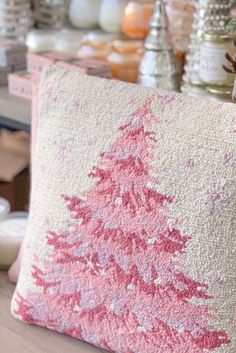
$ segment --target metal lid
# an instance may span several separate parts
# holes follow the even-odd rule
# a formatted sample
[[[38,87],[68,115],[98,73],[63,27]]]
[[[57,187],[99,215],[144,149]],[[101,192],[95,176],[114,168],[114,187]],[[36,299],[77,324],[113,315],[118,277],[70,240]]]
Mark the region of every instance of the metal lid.
[[[201,81],[195,80],[191,80],[190,83],[191,85],[200,87],[204,88],[207,86]]]
[[[220,96],[227,96],[231,97],[232,91],[233,90],[233,86],[222,86],[224,87],[216,86],[208,86],[206,87],[208,92],[215,95]]]
[[[220,42],[231,41],[236,37],[231,35],[233,34],[222,30],[217,30],[215,31],[209,31],[204,33],[203,35],[203,39],[207,41],[216,42]]]

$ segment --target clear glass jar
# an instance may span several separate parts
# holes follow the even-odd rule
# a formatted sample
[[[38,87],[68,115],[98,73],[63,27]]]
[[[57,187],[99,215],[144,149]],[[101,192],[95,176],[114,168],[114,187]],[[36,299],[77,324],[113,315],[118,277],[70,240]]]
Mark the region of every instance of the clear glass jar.
[[[221,86],[226,86],[232,84],[234,80],[234,76],[223,69],[223,65],[228,66],[228,63],[225,57],[227,50],[233,56],[235,52],[235,49],[232,36],[231,38],[229,34],[221,31],[216,31],[212,32],[206,32],[203,37],[203,41],[201,45],[200,55],[199,76],[202,81],[203,82],[208,85]]]
[[[130,38],[135,38],[140,39],[145,38],[149,31],[150,20],[153,13],[154,5],[154,0],[130,0],[125,9],[122,24],[122,30],[125,35]]]
[[[138,79],[138,75],[139,67],[142,57],[143,53],[143,42],[138,40],[114,40],[112,43],[112,48],[110,53],[107,58],[108,63],[111,65],[112,69],[113,78],[124,81],[132,83],[137,83]]]
[[[127,0],[102,0],[100,12],[99,17],[99,24],[104,31],[111,32],[120,32],[121,30],[122,19],[123,17],[125,7],[127,3]]]
[[[233,103],[232,98],[232,94],[233,86],[220,87],[218,86],[215,87],[211,86],[213,87],[207,87],[208,94],[209,98],[213,101],[220,102],[224,102]]]
[[[206,89],[206,86],[203,84],[197,83],[199,82],[189,84],[184,82],[181,87],[181,92],[186,95],[190,97],[199,98],[206,98],[208,95],[208,93]]]
[[[93,59],[105,61],[111,49],[111,43],[112,41],[116,36],[117,35],[105,33],[101,31],[93,31],[95,32],[90,32],[85,38],[80,45],[78,50],[77,55],[79,58],[84,59],[88,58]]]

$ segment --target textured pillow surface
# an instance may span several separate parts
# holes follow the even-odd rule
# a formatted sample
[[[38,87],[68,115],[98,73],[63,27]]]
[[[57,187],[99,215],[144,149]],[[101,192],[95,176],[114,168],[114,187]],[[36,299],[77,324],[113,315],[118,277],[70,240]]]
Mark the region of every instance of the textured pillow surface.
[[[27,254],[12,303],[12,312],[18,319],[64,333],[116,353],[236,353],[236,182],[236,110],[234,105],[196,101],[178,94],[162,92],[127,84],[80,75],[51,66],[44,72],[40,90],[40,116],[37,137],[32,189],[30,222],[27,238]]]
[[[39,97],[39,90],[40,76],[36,75],[33,79],[32,92],[32,108],[31,129],[31,169],[33,165],[36,143],[36,139],[38,123],[38,109],[39,101],[38,103]],[[19,253],[16,259],[9,269],[8,275],[10,282],[17,283],[17,282],[21,268],[21,264],[23,255],[25,250],[25,241],[24,241],[21,246]]]

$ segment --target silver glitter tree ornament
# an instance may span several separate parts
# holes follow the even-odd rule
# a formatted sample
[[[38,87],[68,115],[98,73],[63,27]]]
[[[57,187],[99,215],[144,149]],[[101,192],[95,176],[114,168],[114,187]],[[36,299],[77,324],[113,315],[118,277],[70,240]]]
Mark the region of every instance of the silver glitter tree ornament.
[[[231,18],[231,14],[232,0],[199,0],[198,2],[193,24],[191,37],[186,60],[186,64],[184,69],[185,73],[183,77],[183,84],[181,88],[181,92],[188,94],[191,90],[191,85],[202,86],[201,79],[200,81],[199,74],[200,49],[204,32],[213,31],[224,30]]]
[[[59,28],[63,27],[68,21],[68,16],[69,0],[33,0],[34,14],[34,16],[36,27],[41,28],[53,28],[51,29]]]
[[[180,81],[180,69],[177,63],[175,55],[173,50],[173,46],[168,29],[168,21],[164,2],[161,0],[157,0],[154,8],[154,12],[150,24],[150,31],[145,42],[145,52],[139,68],[139,85],[168,90],[179,91]]]
[[[29,29],[33,23],[32,21],[31,2],[30,0],[0,0],[0,37],[3,37],[11,39],[23,40]]]

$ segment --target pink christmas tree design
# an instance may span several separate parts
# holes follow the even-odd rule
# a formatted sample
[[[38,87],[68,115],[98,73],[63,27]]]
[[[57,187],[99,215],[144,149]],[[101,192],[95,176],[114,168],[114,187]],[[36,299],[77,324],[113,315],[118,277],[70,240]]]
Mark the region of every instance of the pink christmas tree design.
[[[88,176],[95,179],[94,186],[80,197],[63,196],[71,215],[67,230],[60,233],[48,232],[48,243],[52,250],[46,259],[38,260],[38,265],[33,267],[32,274],[39,291],[29,291],[25,297],[18,292],[16,296],[17,308],[14,314],[27,322],[44,326],[89,342],[108,350],[123,353],[205,353],[230,343],[227,333],[215,329],[211,321],[217,319],[214,308],[209,305],[194,304],[192,299],[197,298],[207,302],[212,298],[207,294],[207,285],[194,280],[183,271],[185,254],[189,237],[182,235],[177,226],[171,228],[168,216],[168,207],[175,199],[158,192],[157,170],[153,167],[154,154],[158,147],[155,133],[149,130],[151,123],[158,120],[151,109],[155,96],[146,100],[145,104],[133,113],[129,123],[119,129],[119,137],[109,150],[102,153],[98,166],[94,168]]]

